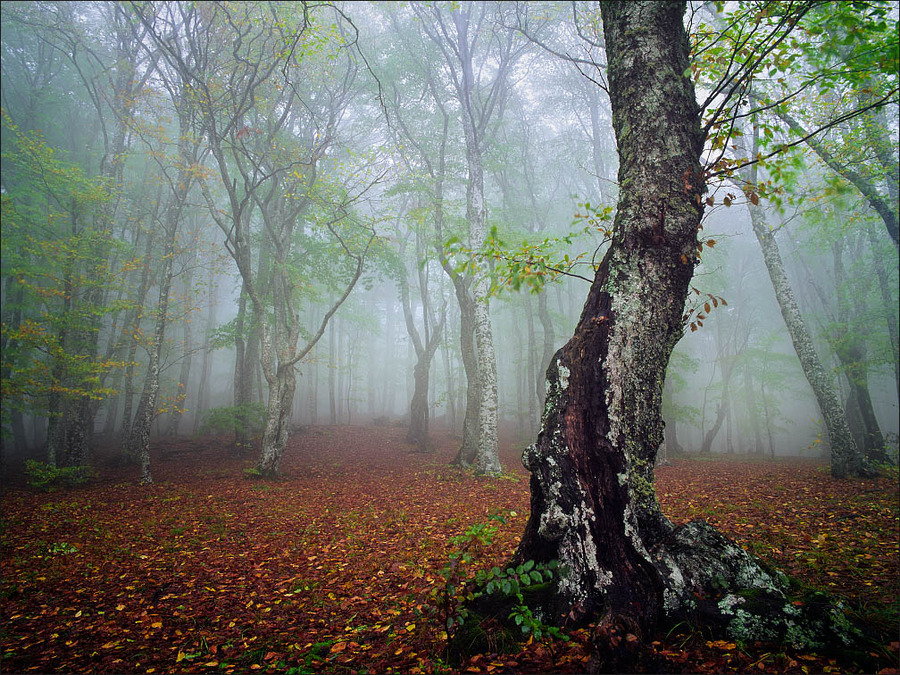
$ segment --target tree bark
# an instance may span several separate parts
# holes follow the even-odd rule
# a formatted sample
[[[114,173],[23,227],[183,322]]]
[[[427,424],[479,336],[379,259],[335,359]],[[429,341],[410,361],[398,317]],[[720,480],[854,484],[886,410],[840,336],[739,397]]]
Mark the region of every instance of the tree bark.
[[[782,584],[745,551],[700,520],[677,528],[661,513],[655,494],[653,468],[664,430],[660,410],[667,361],[683,330],[682,314],[695,261],[704,187],[699,162],[704,142],[692,81],[687,77],[689,44],[682,24],[685,2],[605,2],[600,5],[607,48],[609,89],[620,158],[620,195],[611,245],[596,273],[573,337],[556,353],[548,371],[548,397],[538,441],[524,452],[523,462],[531,473],[531,514],[512,563],[558,561],[562,571],[550,592],[534,600],[534,614],[548,623],[577,622],[601,615],[594,637],[596,670],[621,669],[626,632],[645,637],[663,618],[696,617],[699,611],[711,610],[733,635],[741,634],[742,612],[752,609],[735,591],[753,589],[781,604],[769,624],[785,635],[790,622],[780,617],[785,605]],[[757,610],[753,617],[762,621],[771,608]]]
[[[467,467],[473,466],[477,455],[480,408],[479,403],[481,398],[479,389],[478,366],[475,349],[474,324],[474,307],[465,281],[457,274],[452,279],[460,309],[460,351],[466,378],[466,403],[463,424],[463,441],[452,464]]]
[[[686,78],[688,47],[682,24],[684,3],[610,2],[601,5],[608,54],[610,94],[620,158],[619,183],[621,187],[612,243],[596,274],[573,337],[555,355],[547,373],[548,395],[538,441],[524,452],[523,462],[531,473],[531,515],[515,557],[520,560],[558,560],[567,571],[559,581],[550,610],[555,620],[567,615],[575,619],[601,611],[633,633],[654,626],[661,617],[664,582],[648,551],[672,532],[672,525],[660,512],[653,485],[653,466],[664,434],[660,408],[666,366],[673,347],[682,334],[682,312],[695,262],[703,185],[699,161],[703,140],[692,82]]]

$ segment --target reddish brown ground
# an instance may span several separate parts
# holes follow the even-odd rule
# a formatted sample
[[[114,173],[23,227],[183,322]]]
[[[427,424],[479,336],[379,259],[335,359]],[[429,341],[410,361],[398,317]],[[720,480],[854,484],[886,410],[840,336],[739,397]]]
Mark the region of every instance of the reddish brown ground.
[[[92,487],[44,494],[19,486],[7,487],[2,499],[2,664],[2,672],[290,672],[580,672],[586,667],[589,629],[572,632],[572,642],[532,642],[513,655],[481,654],[454,668],[442,661],[441,622],[432,608],[453,537],[499,510],[507,519],[481,563],[498,564],[512,551],[526,521],[529,483],[512,444],[504,443],[502,459],[509,475],[487,480],[447,466],[459,441],[438,433],[435,455],[411,455],[399,428],[316,427],[291,439],[279,482],[247,480],[242,470],[253,462],[231,458],[220,438],[158,443],[153,455],[155,486],[138,487],[134,469],[106,469]],[[898,623],[898,499],[896,478],[839,482],[831,479],[825,466],[810,462],[709,462],[684,460],[658,471],[658,491],[664,510],[677,522],[701,516],[806,584],[842,595],[895,636]],[[680,626],[652,645],[672,672],[854,672],[854,660],[707,639]],[[870,648],[876,667],[897,673],[897,642]]]

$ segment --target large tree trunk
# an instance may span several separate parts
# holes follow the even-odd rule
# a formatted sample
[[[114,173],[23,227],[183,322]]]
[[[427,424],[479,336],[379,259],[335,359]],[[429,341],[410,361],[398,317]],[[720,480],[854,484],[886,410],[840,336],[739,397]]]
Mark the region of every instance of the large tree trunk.
[[[557,352],[548,371],[548,397],[538,441],[524,452],[523,462],[531,473],[531,514],[512,563],[558,561],[562,571],[550,591],[533,599],[533,612],[547,623],[577,622],[601,615],[595,635],[596,669],[623,668],[621,650],[628,650],[625,632],[646,637],[663,617],[670,620],[710,612],[734,634],[739,634],[744,616],[762,621],[774,610],[754,607],[734,591],[757,589],[757,596],[781,604],[766,625],[775,640],[789,629],[781,585],[745,551],[700,520],[675,529],[661,512],[655,496],[653,468],[664,431],[660,411],[666,366],[673,347],[682,333],[682,312],[695,262],[704,187],[699,162],[703,141],[692,81],[687,77],[689,44],[682,24],[685,2],[604,2],[601,7],[607,49],[609,89],[620,158],[620,196],[610,248],[597,271],[573,338]]]
[[[608,53],[610,94],[620,158],[619,181],[621,189],[612,245],[598,269],[573,337],[556,354],[547,372],[548,394],[538,441],[524,452],[523,461],[531,473],[532,513],[516,555],[517,559],[558,560],[568,571],[557,585],[554,614],[578,617],[601,611],[622,618],[633,632],[655,625],[661,614],[664,583],[647,551],[672,532],[672,526],[659,510],[653,485],[653,466],[664,434],[660,410],[665,371],[671,351],[682,333],[683,308],[695,262],[703,189],[699,159],[703,141],[692,83],[686,76],[688,47],[682,24],[684,3],[609,3],[601,4]]]
[[[296,387],[296,375],[293,364],[286,366],[279,364],[276,368],[275,382],[269,382],[268,391],[268,400],[261,452],[257,468],[262,475],[269,477],[275,476],[278,472],[281,457],[289,435],[291,424],[291,414],[294,395]]]

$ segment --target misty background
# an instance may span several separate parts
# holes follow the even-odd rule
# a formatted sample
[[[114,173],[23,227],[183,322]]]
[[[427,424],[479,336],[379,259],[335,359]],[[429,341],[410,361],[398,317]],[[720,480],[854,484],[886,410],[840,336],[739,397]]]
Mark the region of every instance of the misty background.
[[[307,353],[296,362],[291,425],[408,423],[420,350],[433,341],[427,388],[429,427],[462,434],[468,382],[460,349],[461,316],[452,278],[481,260],[490,270],[490,314],[496,357],[500,425],[516,443],[530,444],[539,430],[548,358],[570,337],[604,246],[617,196],[617,157],[607,97],[592,79],[603,56],[589,7],[556,3],[478,3],[471,29],[480,36],[475,98],[492,106],[482,129],[487,243],[473,248],[467,228],[466,143],[453,78],[424,7],[414,4],[348,3],[318,12],[305,31],[296,32],[275,21],[261,29],[268,5],[231,6],[233,29],[199,35],[214,6],[201,3],[186,25],[183,4],[6,3],[2,9],[3,379],[3,458],[45,457],[54,416],[69,416],[80,401],[91,408],[89,436],[127,443],[151,372],[159,374],[150,430],[155,437],[218,432],[209,411],[236,406],[236,387],[246,402],[266,404],[267,387],[260,356],[265,341],[251,310],[251,292],[268,299],[264,315]],[[670,361],[664,398],[667,452],[747,453],[760,456],[828,456],[827,439],[819,410],[786,329],[740,187],[725,179],[712,187],[703,225],[701,259],[685,313],[685,333]],[[896,459],[898,424],[897,249],[865,198],[802,144],[765,170],[777,186],[762,202],[798,304],[861,447],[867,432],[857,391],[865,390],[884,441]],[[864,172],[873,160],[854,121],[833,125],[819,138]],[[793,115],[812,123],[841,102],[840,85],[828,96],[795,100]],[[268,55],[251,75],[234,54],[263,55],[277,44],[283,63]],[[173,55],[208,75],[206,90],[182,76]],[[897,148],[897,109],[887,107],[884,130]],[[294,320],[279,318],[278,292],[284,292]],[[774,137],[790,138],[788,126],[773,119]],[[693,28],[712,24],[696,5]],[[288,25],[300,9],[278,8]],[[326,322],[348,285],[353,289]]]

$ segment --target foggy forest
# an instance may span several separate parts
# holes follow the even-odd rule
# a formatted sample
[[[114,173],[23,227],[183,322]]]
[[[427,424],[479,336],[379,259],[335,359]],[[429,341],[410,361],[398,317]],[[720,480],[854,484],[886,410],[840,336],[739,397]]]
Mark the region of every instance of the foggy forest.
[[[240,2],[2,2],[2,185],[2,374],[0,664],[4,672],[160,673],[900,672],[900,570],[898,276],[898,8],[889,0]]]

